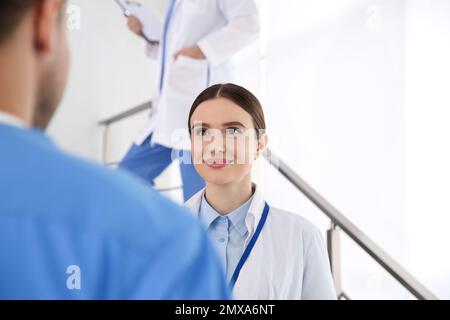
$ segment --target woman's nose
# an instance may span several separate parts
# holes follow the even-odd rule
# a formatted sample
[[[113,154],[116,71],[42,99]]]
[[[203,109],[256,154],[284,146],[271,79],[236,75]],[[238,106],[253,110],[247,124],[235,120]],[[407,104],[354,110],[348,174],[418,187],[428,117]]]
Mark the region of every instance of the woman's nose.
[[[215,152],[216,154],[225,152],[226,148],[226,142],[224,136],[223,137],[222,133],[216,133],[211,136],[211,140],[208,147],[209,147],[210,150]]]

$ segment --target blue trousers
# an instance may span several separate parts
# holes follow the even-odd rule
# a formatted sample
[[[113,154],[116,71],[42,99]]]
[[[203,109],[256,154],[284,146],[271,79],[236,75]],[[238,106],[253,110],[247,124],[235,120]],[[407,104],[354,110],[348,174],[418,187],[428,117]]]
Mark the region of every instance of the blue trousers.
[[[158,144],[150,145],[151,137],[150,135],[141,146],[135,144],[131,147],[125,157],[119,165],[120,168],[127,170],[149,182],[153,187],[155,179],[172,163],[172,149]],[[186,201],[206,186],[205,185],[204,181],[198,174],[192,163],[186,164],[180,161],[180,169],[183,186],[183,191],[184,201]],[[179,151],[183,153],[183,158],[189,157],[192,160],[190,151]]]

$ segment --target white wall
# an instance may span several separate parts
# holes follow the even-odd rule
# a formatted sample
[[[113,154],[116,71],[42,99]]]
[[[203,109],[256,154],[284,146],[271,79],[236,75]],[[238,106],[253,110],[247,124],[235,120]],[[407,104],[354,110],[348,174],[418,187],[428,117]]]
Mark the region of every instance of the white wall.
[[[448,146],[450,111],[450,2],[443,0],[340,0],[284,0],[276,2],[265,1],[265,21],[267,33],[263,38],[266,48],[262,96],[266,109],[272,148],[333,204],[391,255],[441,298],[450,298],[450,237],[446,231],[449,224],[448,182],[450,177],[448,166],[450,155]],[[352,298],[413,298],[348,238],[343,236],[343,288]],[[329,222],[292,187],[285,188],[283,179],[266,165],[261,175],[271,204],[302,213],[326,230]]]
[[[72,54],[71,73],[66,95],[62,104],[51,124],[49,132],[64,149],[90,159],[101,160],[101,129],[96,123],[102,119],[149,100],[152,95],[155,80],[153,76],[156,66],[154,62],[145,56],[145,43],[128,31],[125,20],[118,6],[111,0],[94,1],[84,0],[72,0],[68,6],[80,12],[80,28],[69,32]],[[122,143],[131,143],[131,139],[139,129],[134,126],[129,126],[123,131],[126,136]],[[159,2],[153,1],[154,5],[160,6]]]
[[[408,217],[407,223],[409,251],[411,261],[410,265],[420,279],[431,286],[440,297],[450,299],[450,235],[448,231],[450,224],[450,166],[450,58],[450,0],[410,0],[407,6],[407,83],[406,90],[407,104],[405,118],[406,128],[406,197]]]
[[[359,227],[402,263],[407,261],[404,198],[403,151],[404,61],[404,1],[351,1],[311,0],[305,1],[283,0],[269,3],[268,17],[267,72],[265,105],[270,127],[272,149],[277,153]],[[380,298],[387,293],[393,296],[410,297],[362,254],[358,248],[344,238],[343,245],[344,288],[350,296]],[[270,171],[267,175],[267,191],[273,204],[300,212],[326,229],[328,222],[291,188],[286,192],[278,192],[282,180]]]

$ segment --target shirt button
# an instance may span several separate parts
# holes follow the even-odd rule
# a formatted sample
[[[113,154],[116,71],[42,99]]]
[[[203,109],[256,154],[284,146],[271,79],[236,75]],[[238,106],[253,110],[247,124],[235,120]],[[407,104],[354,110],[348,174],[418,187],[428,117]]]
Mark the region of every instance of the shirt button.
[[[225,239],[224,238],[220,238],[217,240],[221,243],[224,243],[225,241]]]

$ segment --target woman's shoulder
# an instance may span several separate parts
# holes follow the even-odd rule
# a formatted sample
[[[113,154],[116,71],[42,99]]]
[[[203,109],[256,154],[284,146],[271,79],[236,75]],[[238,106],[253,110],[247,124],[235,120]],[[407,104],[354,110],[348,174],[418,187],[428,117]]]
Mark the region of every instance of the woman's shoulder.
[[[303,237],[314,237],[322,233],[321,232],[320,229],[314,224],[310,221],[299,214],[278,208],[272,206],[269,214],[271,223],[273,226],[285,231],[285,232],[291,230],[295,232],[301,232]]]

